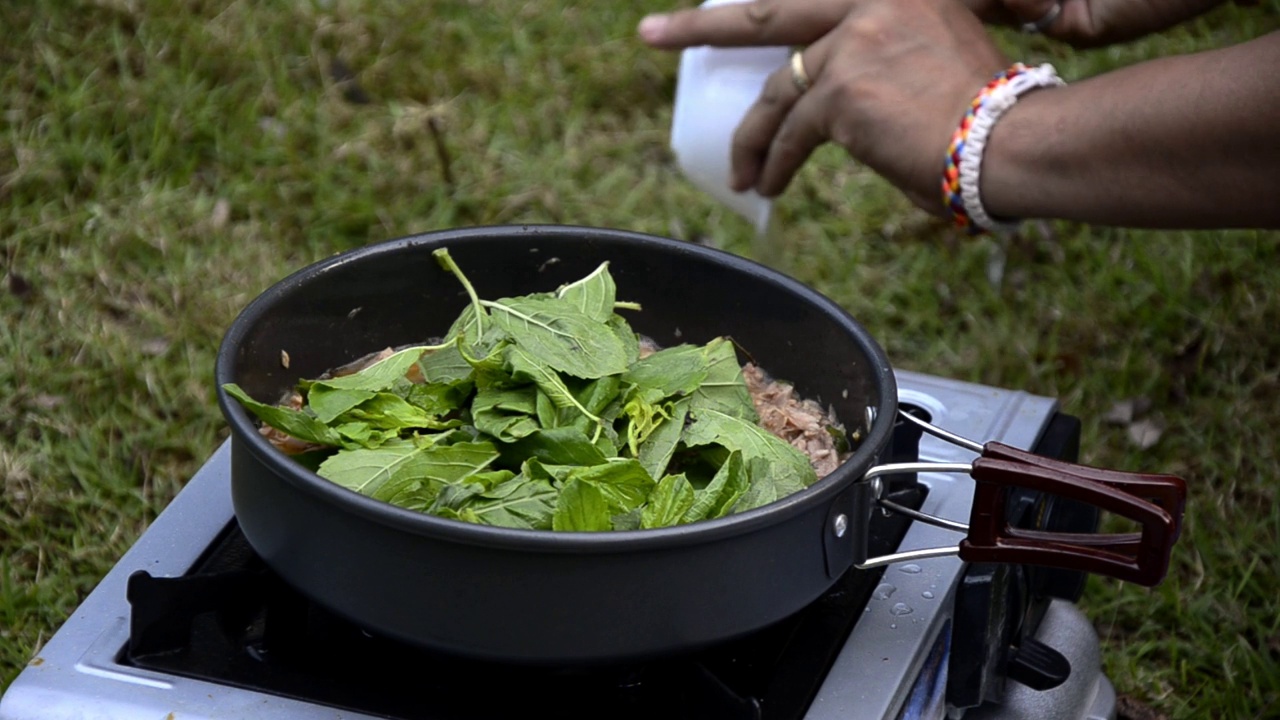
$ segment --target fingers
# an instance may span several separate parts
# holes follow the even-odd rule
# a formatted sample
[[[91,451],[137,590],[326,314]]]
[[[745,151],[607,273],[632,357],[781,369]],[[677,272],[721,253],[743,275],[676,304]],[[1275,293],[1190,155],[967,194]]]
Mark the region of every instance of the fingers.
[[[1060,21],[1065,6],[1071,3],[1067,1],[1061,2],[1057,0],[961,0],[964,4],[985,22],[1022,28],[1026,30],[1028,25],[1034,27],[1034,31],[1057,37],[1060,29],[1066,24]]]
[[[1056,0],[1006,0],[1005,5],[1006,10],[1015,18],[1024,31],[1043,33],[1049,33],[1051,28],[1058,23],[1062,9],[1062,4]]]
[[[843,18],[855,0],[813,0],[803,3],[787,3],[782,0],[757,0],[753,2],[742,2],[647,16],[639,23],[638,32],[643,41],[655,47],[671,49],[708,45],[713,46],[792,45],[807,44],[823,36]]]
[[[762,195],[775,196],[783,191],[799,168],[818,146],[827,139],[822,129],[822,102],[814,90],[820,81],[822,65],[826,56],[826,44],[820,42],[803,51],[803,66],[812,86],[804,92],[796,85],[791,66],[781,68],[769,77],[759,99],[747,113],[735,133],[731,149],[732,188],[739,192],[753,187]]]
[[[819,146],[828,140],[819,121],[822,115],[822,104],[815,95],[803,95],[784,120],[770,146],[767,158],[755,185],[758,192],[765,197],[777,196],[784,191],[799,169]]]

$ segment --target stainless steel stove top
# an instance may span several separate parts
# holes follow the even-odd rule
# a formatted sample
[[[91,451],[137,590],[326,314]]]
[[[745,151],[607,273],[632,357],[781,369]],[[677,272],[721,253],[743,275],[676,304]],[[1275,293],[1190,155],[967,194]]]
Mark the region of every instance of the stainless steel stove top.
[[[219,449],[31,662],[0,700],[0,720],[55,720],[77,718],[260,718],[267,720],[376,717],[294,699],[135,668],[119,660],[129,637],[128,579],[136,570],[156,576],[179,576],[189,569],[233,518],[229,484],[229,445]],[[820,720],[859,718],[941,718],[948,712],[943,697],[954,598],[965,564],[950,556],[890,566],[815,695],[805,718]],[[1000,706],[984,706],[963,714],[967,718],[1051,718],[1097,720],[1115,718],[1114,691],[1101,671],[1097,637],[1085,617],[1069,601],[1053,600],[1036,635],[1071,660],[1072,673],[1066,682],[1051,690],[1037,691],[1011,682]],[[926,409],[937,426],[977,440],[996,440],[1025,449],[1034,446],[1056,408],[1056,401],[1027,394],[899,371],[900,400]],[[973,482],[966,476],[924,472],[918,479],[929,491],[921,511],[965,522],[969,514]],[[956,533],[914,522],[899,548],[905,550],[956,544]],[[927,436],[921,442],[920,459],[943,462],[968,462],[973,453]]]

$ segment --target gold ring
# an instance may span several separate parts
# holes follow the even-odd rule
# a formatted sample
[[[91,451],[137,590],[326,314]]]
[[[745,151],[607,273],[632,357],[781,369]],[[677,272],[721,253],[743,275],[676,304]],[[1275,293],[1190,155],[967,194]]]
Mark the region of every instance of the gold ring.
[[[797,50],[791,55],[790,62],[791,77],[794,85],[799,92],[803,93],[809,89],[811,82],[803,63],[802,51]]]

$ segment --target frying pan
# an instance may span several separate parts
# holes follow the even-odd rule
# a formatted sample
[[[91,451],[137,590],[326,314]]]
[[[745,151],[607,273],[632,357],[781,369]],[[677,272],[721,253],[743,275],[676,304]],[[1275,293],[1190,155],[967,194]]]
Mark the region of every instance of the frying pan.
[[[233,502],[237,520],[250,544],[279,575],[313,600],[375,633],[436,650],[509,663],[582,665],[618,662],[694,649],[745,634],[781,620],[816,599],[850,568],[958,552],[964,560],[1037,564],[1095,572],[1145,584],[1161,580],[1178,533],[1186,487],[1179,478],[1119,473],[1042,459],[995,443],[983,446],[956,437],[979,453],[974,463],[929,468],[970,473],[976,482],[970,525],[920,515],[878,497],[881,476],[915,467],[878,466],[897,416],[897,390],[888,357],[866,329],[835,303],[797,281],[740,257],[693,244],[622,231],[560,226],[512,226],[446,230],[377,244],[332,257],[290,275],[252,301],[228,329],[217,355],[218,401],[231,429]],[[548,291],[585,275],[607,259],[621,299],[639,302],[644,311],[628,315],[636,331],[667,345],[731,336],[759,365],[834,411],[861,440],[841,468],[804,490],[769,505],[719,519],[662,529],[593,533],[518,530],[469,524],[417,513],[365,497],[321,478],[276,450],[258,432],[255,421],[221,386],[235,382],[260,401],[274,402],[298,382],[381,348],[417,343],[442,334],[468,301],[455,279],[438,266],[431,251],[446,246],[484,298]],[[1011,486],[1030,487],[1079,500],[1134,520],[1143,530],[1125,535],[1070,535],[1013,529],[1005,521],[1004,502]],[[866,528],[878,505],[968,533],[958,547],[867,559]]]

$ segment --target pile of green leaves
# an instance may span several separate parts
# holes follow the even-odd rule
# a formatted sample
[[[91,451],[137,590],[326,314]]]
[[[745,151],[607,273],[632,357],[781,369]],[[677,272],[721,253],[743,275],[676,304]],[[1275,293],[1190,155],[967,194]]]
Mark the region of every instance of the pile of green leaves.
[[[667,527],[756,508],[804,488],[817,479],[806,455],[758,425],[758,419],[731,341],[721,337],[701,346],[685,344],[640,356],[640,339],[617,310],[640,310],[637,304],[616,301],[616,286],[606,263],[585,277],[553,292],[482,301],[445,249],[436,251],[437,260],[460,280],[472,300],[439,344],[406,347],[352,375],[301,382],[302,410],[259,403],[233,383],[224,388],[267,425],[325,450],[310,455],[319,476],[385,502],[443,517],[503,527],[581,531]]]

